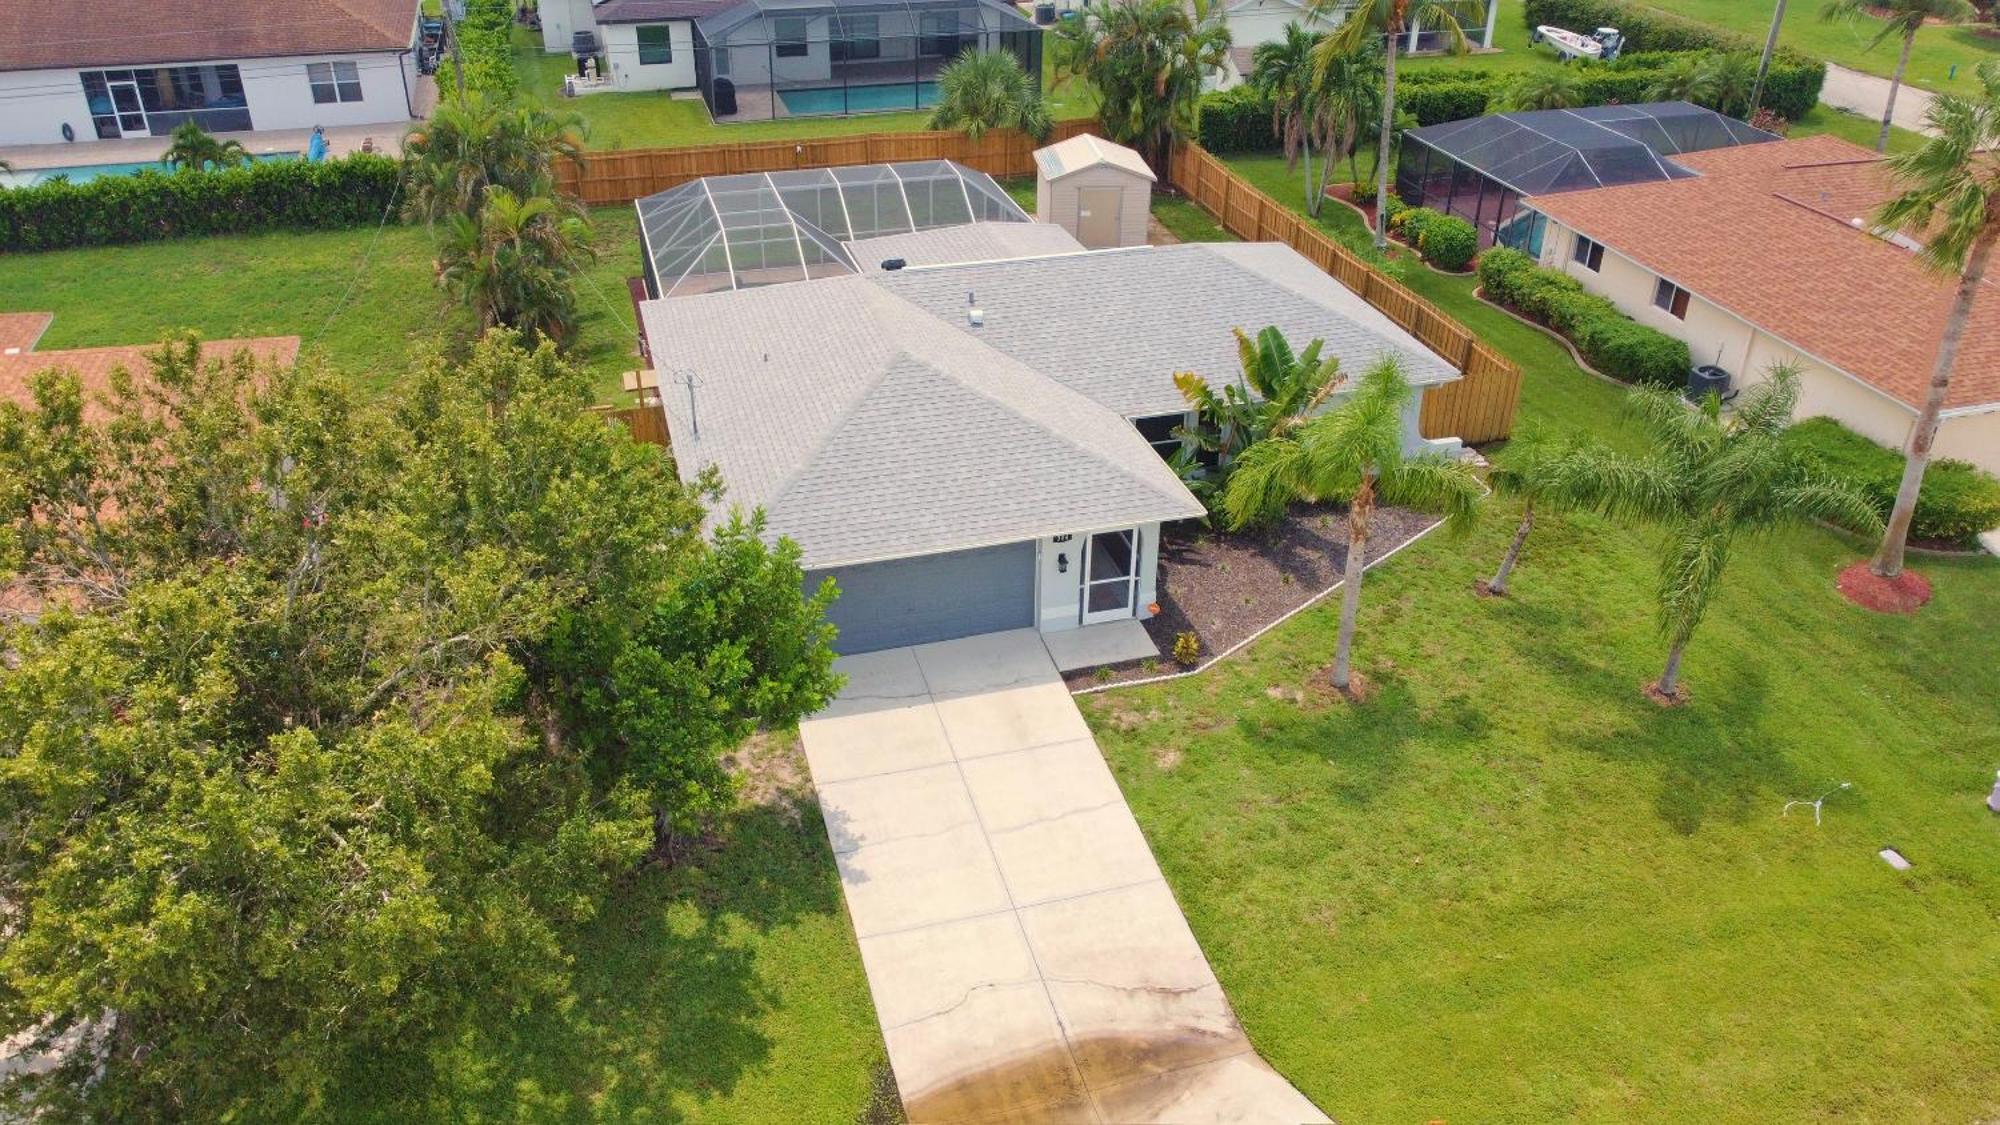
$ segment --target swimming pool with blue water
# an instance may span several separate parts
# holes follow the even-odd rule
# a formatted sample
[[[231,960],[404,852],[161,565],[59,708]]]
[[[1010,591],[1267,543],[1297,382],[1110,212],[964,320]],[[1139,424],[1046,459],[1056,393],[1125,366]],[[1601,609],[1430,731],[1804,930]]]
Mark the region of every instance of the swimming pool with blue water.
[[[44,168],[23,169],[10,174],[0,174],[0,184],[26,188],[64,176],[72,183],[83,183],[100,177],[130,175],[146,170],[169,173],[172,169],[158,161],[142,162],[110,163]],[[301,153],[296,150],[253,154],[251,159],[260,162],[299,160]]]
[[[932,107],[938,99],[937,82],[925,82],[784,90],[778,93],[787,111],[793,116],[809,116],[922,109]]]

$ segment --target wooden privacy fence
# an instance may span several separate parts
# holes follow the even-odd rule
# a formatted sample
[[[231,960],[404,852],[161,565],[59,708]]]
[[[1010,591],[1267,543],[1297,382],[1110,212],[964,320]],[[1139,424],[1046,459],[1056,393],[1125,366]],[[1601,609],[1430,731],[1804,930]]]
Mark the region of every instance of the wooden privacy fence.
[[[567,162],[558,166],[558,188],[590,205],[621,204],[705,176],[942,159],[952,160],[997,177],[1030,175],[1034,172],[1033,151],[1041,146],[1016,130],[988,130],[976,142],[959,132],[874,133],[845,136],[672,148],[588,152],[581,169]],[[1059,121],[1046,144],[1093,130],[1092,120]]]
[[[1458,437],[1470,444],[1498,440],[1511,435],[1522,378],[1518,367],[1475,337],[1472,331],[1356,255],[1297,212],[1271,199],[1194,143],[1177,144],[1170,162],[1170,183],[1216,217],[1228,231],[1248,240],[1284,242],[1355,292],[1462,372],[1459,381],[1425,389],[1419,427],[1425,437]]]
[[[664,413],[657,404],[626,407],[597,407],[593,409],[607,418],[623,424],[635,440],[666,446],[670,445]]]

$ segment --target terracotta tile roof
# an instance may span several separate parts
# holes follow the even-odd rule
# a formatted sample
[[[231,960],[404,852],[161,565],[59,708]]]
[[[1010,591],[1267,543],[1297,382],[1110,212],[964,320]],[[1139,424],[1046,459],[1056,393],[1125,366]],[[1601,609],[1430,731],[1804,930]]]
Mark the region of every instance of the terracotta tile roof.
[[[45,312],[30,312],[14,313],[0,312],[0,354],[16,354],[32,350],[53,319],[53,314]]]
[[[1893,193],[1889,178],[1874,153],[1836,138],[1820,136],[1689,154],[1676,159],[1702,174],[1694,178],[1534,197],[1532,206],[1798,348],[1915,408],[1922,402],[1952,299],[1953,282],[1924,271],[1913,252],[1852,226]],[[2000,296],[1990,278],[1977,299],[1955,370],[1947,410],[2000,404]]]
[[[0,71],[134,65],[295,55],[402,50],[412,45],[419,0],[67,0],[61,3],[11,0],[0,7]]]
[[[86,418],[99,419],[103,413],[92,401],[109,389],[112,372],[120,367],[141,377],[150,369],[146,356],[155,345],[135,345],[40,351],[24,348],[19,354],[0,354],[0,401],[11,401],[25,406],[32,405],[31,376],[52,367],[75,372],[86,395]],[[259,360],[287,364],[295,361],[301,341],[295,336],[203,341],[203,358],[218,358],[246,350]],[[42,329],[53,319],[49,313],[0,313],[0,338],[8,348],[16,345],[8,333],[38,317]]]

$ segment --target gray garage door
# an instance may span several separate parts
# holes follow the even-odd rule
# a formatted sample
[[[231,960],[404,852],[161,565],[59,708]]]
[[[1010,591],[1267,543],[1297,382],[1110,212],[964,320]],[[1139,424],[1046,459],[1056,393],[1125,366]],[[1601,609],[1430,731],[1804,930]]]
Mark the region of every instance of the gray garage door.
[[[1032,625],[1035,549],[1033,541],[989,548],[812,572],[806,574],[806,588],[813,591],[823,577],[833,576],[842,592],[828,615],[840,631],[834,647],[841,653],[855,653],[929,642],[1001,630],[1027,627]]]

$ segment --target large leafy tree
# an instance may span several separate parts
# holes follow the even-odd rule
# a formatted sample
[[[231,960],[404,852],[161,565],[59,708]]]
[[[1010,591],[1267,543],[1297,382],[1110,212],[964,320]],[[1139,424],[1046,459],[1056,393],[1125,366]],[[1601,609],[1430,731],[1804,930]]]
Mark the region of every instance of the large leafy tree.
[[[449,216],[439,245],[436,268],[440,284],[472,309],[481,329],[502,325],[565,345],[571,341],[576,321],[576,302],[572,279],[594,255],[588,220],[546,196],[518,199],[510,190],[498,186],[486,188],[484,204],[476,216],[454,213]]]
[[[1926,114],[1934,135],[1920,148],[1887,161],[1899,193],[1874,216],[1882,229],[1908,228],[1926,232],[1920,259],[1933,272],[1956,278],[1954,298],[1939,343],[1925,399],[1906,445],[1906,467],[1882,543],[1870,569],[1887,578],[1901,574],[1909,530],[1962,343],[2000,237],[2000,108],[2000,62],[1983,62],[1975,73],[1982,89],[1977,97],[1938,96]]]
[[[1657,387],[1637,388],[1629,394],[1627,407],[1651,441],[1651,450],[1641,457],[1607,457],[1601,468],[1617,487],[1596,498],[1598,508],[1664,526],[1657,590],[1659,626],[1669,645],[1664,671],[1652,689],[1664,700],[1679,699],[1681,658],[1719,589],[1735,542],[1742,536],[1767,533],[1784,526],[1824,521],[1863,531],[1881,527],[1880,518],[1864,496],[1847,485],[1818,476],[1780,440],[1798,402],[1798,373],[1792,366],[1774,365],[1763,380],[1741,393],[1727,418],[1713,395],[1692,411],[1676,391]]]
[[[322,1114],[325,1093],[382,1055],[446,1049],[470,1029],[567,996],[563,934],[656,839],[656,828],[722,785],[707,763],[749,721],[789,722],[825,698],[824,630],[804,603],[795,556],[739,532],[705,544],[702,493],[684,488],[661,455],[588,412],[589,376],[495,332],[464,363],[425,362],[388,402],[360,406],[331,374],[201,362],[191,339],[166,345],[143,382],[121,381],[106,404],[87,406],[74,377],[38,375],[33,409],[0,403],[0,578],[44,607],[0,635],[0,890],[9,922],[0,958],[0,1032],[52,1052],[55,1069],[15,1080],[10,1095],[43,1116],[100,1120],[296,1120]],[[618,709],[619,670],[657,648],[673,657],[686,732],[634,725]]]
[[[170,145],[160,158],[162,162],[179,170],[199,170],[235,167],[250,162],[250,156],[241,143],[235,139],[222,140],[209,133],[195,120],[187,120],[176,126],[170,135]]]
[[[1077,18],[1061,21],[1054,34],[1054,58],[1061,79],[1082,78],[1099,94],[1099,122],[1110,139],[1135,147],[1157,168],[1164,166],[1173,130],[1191,131],[1205,78],[1220,68],[1230,43],[1228,28],[1212,0],[1134,0],[1127,2],[1089,4]]]
[[[1969,0],[1827,0],[1821,10],[1822,18],[1829,21],[1841,19],[1854,20],[1864,15],[1882,17],[1882,26],[1867,46],[1871,49],[1893,37],[1901,37],[1901,51],[1893,74],[1876,144],[1876,152],[1887,152],[1895,105],[1917,35],[1926,23],[1937,21],[1956,23],[1976,18],[1977,10]]]
[[[403,143],[406,185],[405,211],[411,217],[434,223],[454,214],[477,215],[489,187],[504,188],[518,198],[555,197],[555,169],[565,161],[581,167],[583,156],[583,122],[577,114],[553,112],[538,106],[493,102],[476,93],[463,100],[440,103],[429,120],[413,126]]]
[[[1396,62],[1403,37],[1415,26],[1443,33],[1452,52],[1463,53],[1468,47],[1463,24],[1483,17],[1484,5],[1470,0],[1313,0],[1313,13],[1329,19],[1343,17],[1345,21],[1319,44],[1316,62],[1323,68],[1333,66],[1336,58],[1379,43],[1383,48],[1383,76],[1377,162],[1378,198],[1386,198],[1390,191],[1391,152],[1396,130],[1395,101]],[[1387,249],[1386,206],[1377,212],[1375,240],[1377,249]]]
[[[1241,455],[1224,493],[1224,506],[1230,526],[1240,527],[1277,518],[1295,501],[1341,500],[1348,504],[1348,540],[1343,564],[1342,601],[1336,649],[1329,675],[1334,686],[1344,692],[1352,691],[1352,649],[1373,512],[1378,502],[1444,510],[1448,526],[1461,530],[1475,518],[1481,493],[1479,480],[1467,463],[1434,455],[1405,456],[1403,414],[1413,392],[1392,356],[1368,371],[1343,401],[1281,434],[1255,444]]]
[[[967,49],[938,75],[938,99],[928,126],[933,129],[960,129],[975,141],[990,128],[1013,128],[1040,142],[1053,130],[1053,121],[1038,87],[1038,79],[1028,75],[1012,52]]]

